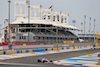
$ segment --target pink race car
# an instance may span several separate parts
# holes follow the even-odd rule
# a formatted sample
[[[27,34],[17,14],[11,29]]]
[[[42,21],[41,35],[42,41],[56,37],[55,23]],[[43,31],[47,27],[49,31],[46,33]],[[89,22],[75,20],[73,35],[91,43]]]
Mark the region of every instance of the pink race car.
[[[40,58],[39,57],[38,62],[47,63],[53,63],[52,59],[51,61],[45,58]]]

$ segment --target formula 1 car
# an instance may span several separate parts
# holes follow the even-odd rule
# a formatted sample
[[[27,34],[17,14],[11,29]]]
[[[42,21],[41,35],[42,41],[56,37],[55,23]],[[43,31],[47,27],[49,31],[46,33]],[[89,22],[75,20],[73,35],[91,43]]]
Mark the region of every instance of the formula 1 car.
[[[95,47],[97,46],[93,45],[93,48],[90,49],[97,49]]]
[[[93,48],[90,49],[97,49],[93,47]]]
[[[47,63],[53,63],[52,59],[51,61],[45,58],[40,58],[42,57],[38,58],[38,62]]]

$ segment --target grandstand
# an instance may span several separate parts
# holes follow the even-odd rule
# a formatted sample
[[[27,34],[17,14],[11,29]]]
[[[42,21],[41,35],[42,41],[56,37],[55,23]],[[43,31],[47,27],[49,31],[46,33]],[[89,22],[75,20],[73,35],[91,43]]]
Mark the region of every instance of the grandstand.
[[[73,33],[69,30],[80,30],[80,29],[75,27],[68,24],[69,20],[69,14],[64,14],[60,11],[61,12],[54,12],[52,8],[48,9],[44,9],[43,10],[42,5],[36,6],[30,5],[30,16],[28,13],[28,8],[29,2],[26,0],[24,1],[15,0],[14,9],[14,20],[10,25],[10,41],[16,43],[21,43],[19,42],[26,43],[42,43],[44,44],[63,43],[63,41],[70,41],[68,40],[74,41],[78,41],[78,37]],[[4,32],[4,42],[8,42],[8,30],[7,32],[8,26],[6,26]]]

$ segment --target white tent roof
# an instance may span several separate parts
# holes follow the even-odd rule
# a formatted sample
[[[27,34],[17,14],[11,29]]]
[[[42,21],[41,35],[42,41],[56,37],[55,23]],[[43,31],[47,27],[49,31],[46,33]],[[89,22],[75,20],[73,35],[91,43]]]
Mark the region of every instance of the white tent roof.
[[[47,21],[43,20],[38,20],[34,19],[36,20],[30,20],[30,24],[44,24],[56,26],[61,27],[73,29],[77,30],[81,30],[80,29],[70,25],[60,23]],[[28,24],[28,19],[25,19],[21,17],[19,18],[10,24]]]
[[[0,43],[4,42],[2,40],[3,37],[4,39],[4,37],[3,35],[0,39]]]
[[[20,18],[17,19],[13,22],[10,24],[23,24],[21,23],[25,24],[28,24],[28,19]],[[51,24],[49,23],[44,20],[30,20],[30,25],[31,23],[34,24]]]

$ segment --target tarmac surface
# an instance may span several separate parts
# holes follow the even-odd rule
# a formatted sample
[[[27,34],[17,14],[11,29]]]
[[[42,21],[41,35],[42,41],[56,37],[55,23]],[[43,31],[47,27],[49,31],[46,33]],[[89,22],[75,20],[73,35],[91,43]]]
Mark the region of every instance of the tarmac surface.
[[[53,54],[41,55],[37,56],[27,57],[21,58],[13,59],[2,61],[0,62],[10,63],[12,64],[7,65],[9,64],[0,64],[0,67],[26,67],[24,66],[31,67],[66,67],[64,66],[60,66],[52,64],[48,64],[38,63],[37,60],[39,57],[44,57],[50,60],[51,60],[55,61],[64,59],[68,58],[75,57],[88,54],[95,53],[100,51],[100,49],[88,49],[90,50],[85,50],[70,52],[66,52]],[[15,63],[15,65],[11,65],[14,63]],[[16,64],[17,64],[17,65],[16,66]],[[21,65],[20,66],[20,64],[21,64]],[[22,64],[23,64],[23,65],[22,66]],[[25,66],[25,64],[26,64],[26,65]]]
[[[39,66],[32,66],[28,65],[30,66],[26,65],[0,65],[0,67],[75,67],[73,66],[61,66],[55,65],[51,65]]]
[[[69,66],[64,66],[51,64],[0,64],[0,67],[71,67]]]

